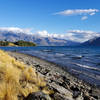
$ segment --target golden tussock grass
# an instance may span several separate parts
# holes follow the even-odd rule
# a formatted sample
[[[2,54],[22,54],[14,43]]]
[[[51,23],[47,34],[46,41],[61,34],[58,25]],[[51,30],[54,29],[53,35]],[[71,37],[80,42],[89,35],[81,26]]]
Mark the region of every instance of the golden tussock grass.
[[[18,100],[18,97],[22,97],[22,96],[26,97],[29,93],[34,92],[40,91],[40,87],[44,87],[43,88],[42,92],[49,94],[51,91],[46,88],[46,81],[45,83],[44,78],[40,77],[39,74],[36,73],[35,69],[30,66],[26,66],[23,62],[20,62],[16,60],[12,57],[10,56],[5,52],[1,50],[0,51],[0,100]]]

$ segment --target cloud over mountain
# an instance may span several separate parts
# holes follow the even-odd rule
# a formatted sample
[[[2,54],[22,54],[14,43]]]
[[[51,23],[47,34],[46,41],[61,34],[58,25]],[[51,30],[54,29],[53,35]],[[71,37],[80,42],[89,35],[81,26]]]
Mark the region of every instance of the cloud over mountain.
[[[36,34],[42,37],[47,37],[56,38],[69,40],[73,41],[82,42],[86,41],[95,37],[99,37],[100,35],[98,32],[89,31],[79,30],[72,30],[68,31],[64,34],[48,33],[45,29],[44,31],[39,31],[34,34]]]
[[[1,27],[0,30],[0,34],[5,34],[6,33],[10,34],[10,33],[14,34],[15,32],[17,38],[18,37],[23,37],[24,34],[24,37],[29,38],[33,41],[33,37],[34,39],[38,37],[39,38],[54,38],[67,40],[79,42],[83,42],[93,38],[95,37],[99,37],[100,35],[100,33],[91,31],[77,30],[72,30],[68,31],[65,33],[60,34],[58,33],[49,33],[49,32],[45,30],[41,31],[37,31],[33,33],[31,29],[29,28],[24,29],[16,27]],[[20,35],[17,35],[18,34]]]
[[[0,33],[3,32],[7,32],[20,33],[32,34],[31,29],[29,28],[24,29],[16,27],[0,27]]]
[[[77,30],[71,30],[67,32],[70,33],[71,33],[73,38],[73,40],[79,41],[82,42],[86,41],[95,37],[100,37],[100,33],[91,31]]]

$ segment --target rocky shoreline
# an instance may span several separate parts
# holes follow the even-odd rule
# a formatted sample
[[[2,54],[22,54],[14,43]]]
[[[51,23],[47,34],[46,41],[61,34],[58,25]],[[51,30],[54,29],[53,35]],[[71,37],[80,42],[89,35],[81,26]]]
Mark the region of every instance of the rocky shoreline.
[[[38,99],[40,98],[34,99],[29,99],[30,98],[30,94],[29,97],[29,98],[24,99],[26,100],[100,100],[100,88],[94,87],[96,86],[92,86],[88,84],[87,84],[81,80],[77,79],[77,78],[70,74],[62,68],[61,68],[55,64],[49,62],[30,55],[28,55],[16,52],[8,52],[9,56],[10,55],[16,59],[23,62],[28,65],[30,65],[34,67],[35,67],[36,71],[43,77],[44,77],[47,83],[48,88],[54,91],[55,92],[48,96],[51,98],[47,99]],[[39,93],[37,94],[35,94],[39,96],[44,94]]]

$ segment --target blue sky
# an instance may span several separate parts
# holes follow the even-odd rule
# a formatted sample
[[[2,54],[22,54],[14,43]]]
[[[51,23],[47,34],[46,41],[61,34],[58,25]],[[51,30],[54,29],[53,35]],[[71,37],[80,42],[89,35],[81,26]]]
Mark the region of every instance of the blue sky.
[[[0,27],[12,27],[27,28],[31,28],[33,32],[38,31],[46,30],[49,33],[64,34],[68,31],[73,30],[91,31],[96,32],[100,32],[100,11],[99,13],[100,7],[100,0],[0,0]],[[78,10],[78,13],[76,14],[65,15],[60,13],[66,11],[64,10],[69,11],[67,10],[71,10],[73,11]],[[90,13],[85,13],[84,10],[91,10],[95,9],[99,11],[94,11]],[[83,10],[83,13],[79,13],[79,10]]]

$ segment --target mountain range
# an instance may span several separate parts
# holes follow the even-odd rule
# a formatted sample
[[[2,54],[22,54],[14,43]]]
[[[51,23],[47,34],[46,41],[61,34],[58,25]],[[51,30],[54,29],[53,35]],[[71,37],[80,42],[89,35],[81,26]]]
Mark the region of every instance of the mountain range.
[[[0,40],[4,41],[3,40],[14,42],[20,40],[22,40],[36,43],[38,46],[74,46],[78,45],[87,46],[100,46],[100,37],[96,37],[87,41],[83,43],[81,43],[77,42],[64,39],[57,38],[51,37],[44,37],[34,34],[28,34],[23,32],[19,32],[7,31],[0,31]]]
[[[71,46],[81,44],[77,42],[76,42],[63,39],[56,38],[50,37],[43,37],[33,34],[35,35],[18,32],[16,33],[17,32],[7,31],[0,31],[0,40],[4,40],[14,42],[19,40],[30,41],[35,43],[39,46]]]
[[[84,46],[100,46],[100,37],[96,37],[94,38],[89,40],[81,44]]]

